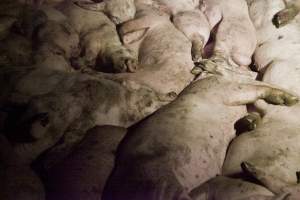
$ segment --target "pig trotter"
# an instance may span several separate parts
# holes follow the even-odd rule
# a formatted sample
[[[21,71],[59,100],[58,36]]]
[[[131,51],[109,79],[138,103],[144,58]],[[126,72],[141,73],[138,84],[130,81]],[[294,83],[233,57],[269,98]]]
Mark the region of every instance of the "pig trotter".
[[[292,106],[298,103],[298,97],[295,96],[285,92],[283,92],[279,90],[274,89],[265,97],[265,101],[272,104],[281,105]]]
[[[241,133],[250,131],[255,130],[258,125],[259,125],[261,121],[261,117],[259,113],[253,112],[242,118],[236,123],[237,127]]]
[[[299,13],[299,9],[298,9],[294,6],[289,7],[291,8],[287,8],[282,10],[275,14],[273,20],[272,20],[274,25],[278,28],[282,27],[286,25],[295,18],[295,16]]]

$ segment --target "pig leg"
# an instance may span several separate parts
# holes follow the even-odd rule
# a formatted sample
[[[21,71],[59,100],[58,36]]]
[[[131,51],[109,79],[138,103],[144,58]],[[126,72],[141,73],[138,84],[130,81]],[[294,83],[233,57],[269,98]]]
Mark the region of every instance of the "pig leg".
[[[237,130],[241,133],[248,132],[253,130],[261,123],[261,119],[262,119],[259,113],[255,112],[252,112],[250,113],[241,119],[236,122],[236,130]]]
[[[293,4],[293,3],[290,5],[286,5],[286,8],[280,11],[275,14],[273,20],[272,20],[274,25],[278,28],[282,27],[286,25],[295,18],[295,17],[300,11],[300,5],[297,5],[300,3]]]
[[[201,11],[197,10],[193,11],[190,11],[182,12],[178,14],[173,17],[173,22],[176,27],[186,35],[188,39],[192,42],[192,51],[191,49],[192,57],[194,62],[200,61],[202,57],[202,52],[204,47],[209,39],[211,27],[206,17]]]
[[[180,114],[176,108],[184,108],[184,106],[190,106],[191,102],[184,100],[186,94],[190,97],[191,93],[197,97],[197,92],[204,92],[199,96],[214,95],[224,87],[230,95],[227,94],[212,104],[227,105],[231,110],[231,106],[242,105],[255,101],[260,98],[268,99],[275,103],[286,102],[285,98],[295,98],[275,88],[265,86],[257,82],[245,84],[240,84],[236,82],[228,82],[217,76],[213,76],[196,82],[181,95],[178,100],[173,102],[166,108],[160,112],[156,113],[146,120],[140,123],[126,139],[121,145],[117,160],[116,167],[111,177],[108,182],[106,194],[104,199],[114,200],[121,199],[159,199],[170,200],[182,195],[186,197],[185,193],[191,190],[193,186],[204,181],[218,173],[219,167],[209,173],[205,166],[206,164],[209,169],[215,164],[215,160],[210,162],[202,162],[205,156],[203,154],[199,159],[199,152],[201,152],[201,145],[202,139],[195,141],[194,136],[198,131],[193,128],[191,128],[183,133],[174,131],[179,127],[176,121],[182,115],[191,120],[184,120],[187,121],[200,120],[197,126],[201,130],[205,130],[204,125],[200,123],[207,115],[196,114],[188,111]],[[183,166],[195,164],[199,161],[202,169],[194,168],[192,172],[191,169],[186,173]],[[196,146],[191,145],[189,139],[189,135],[193,135],[193,142],[195,142]],[[273,94],[283,100],[277,100],[273,101]],[[202,178],[191,180],[197,174]],[[219,116],[220,112],[217,109],[215,117]],[[195,98],[195,102],[201,104],[199,100]],[[173,117],[169,113],[178,113]],[[168,142],[176,137],[176,141]],[[222,157],[220,164],[224,161]],[[226,150],[227,145],[223,144]],[[198,152],[193,155],[193,151]],[[188,161],[184,161],[188,157]],[[202,86],[205,88],[203,91]]]

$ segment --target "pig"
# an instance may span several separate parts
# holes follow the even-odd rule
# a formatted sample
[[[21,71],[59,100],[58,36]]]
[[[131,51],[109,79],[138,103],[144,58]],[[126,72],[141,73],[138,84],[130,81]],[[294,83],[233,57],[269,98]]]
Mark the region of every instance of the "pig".
[[[240,179],[229,178],[224,176],[218,176],[206,182],[200,186],[194,189],[190,193],[190,195],[193,200],[210,200],[214,199],[221,200],[274,200],[274,194],[270,191],[260,185],[256,184]]]
[[[0,2],[0,12],[1,14],[0,19],[1,23],[0,28],[0,38],[1,40],[7,37],[13,28],[14,29],[18,31],[29,38],[30,38],[32,33],[33,29],[39,25],[44,22],[45,18],[44,17],[40,11],[35,9],[23,2],[21,3],[17,1],[9,1],[5,0]],[[23,28],[26,27],[26,29]]]
[[[33,149],[41,149],[45,150],[53,146],[62,136],[66,142],[60,143],[46,153],[45,166],[49,166],[61,159],[69,153],[74,145],[82,139],[86,130],[96,125],[112,125],[128,127],[139,121],[176,98],[179,93],[193,80],[194,75],[190,72],[194,66],[190,52],[191,44],[185,36],[173,26],[167,14],[159,15],[159,10],[146,6],[145,9],[140,11],[140,16],[133,20],[123,24],[123,40],[128,40],[125,38],[131,38],[131,32],[135,37],[137,32],[143,29],[143,24],[146,30],[145,35],[137,40],[133,37],[134,43],[127,44],[129,49],[129,46],[139,54],[140,61],[142,68],[135,73],[110,74],[90,72],[81,73],[77,72],[73,72],[69,73],[47,68],[32,67],[21,71],[11,69],[4,71],[2,80],[11,83],[6,86],[2,85],[6,92],[1,95],[2,102],[14,102],[17,104],[29,104],[29,114],[24,116],[24,121],[29,120],[35,115],[39,116],[40,113],[52,113],[56,116],[49,118],[49,123],[58,128],[57,132],[49,130],[40,130],[39,128],[34,128],[31,134],[35,139],[42,138],[46,134],[46,139],[34,144],[27,144],[24,152],[20,146],[21,155],[30,157],[31,153],[41,152]],[[78,87],[85,88],[86,83],[82,83],[86,78],[95,81],[96,94],[100,95],[108,92],[105,97],[97,99],[89,95],[78,96],[74,98],[80,101],[75,107],[79,107],[79,113],[81,113],[81,107],[90,106],[94,104],[100,105],[99,109],[93,109],[96,115],[90,114],[93,119],[89,120],[83,116],[81,121],[88,122],[92,124],[82,124],[83,127],[71,128],[73,125],[80,126],[81,123],[73,121],[82,114],[74,114],[73,111],[68,112],[63,99]],[[61,127],[59,121],[53,120],[60,115],[60,113],[68,118]],[[60,111],[53,111],[54,107],[60,108]],[[37,123],[33,127],[39,127],[45,129]],[[5,95],[10,91],[15,91],[9,95]],[[58,137],[51,138],[52,133]],[[54,100],[49,103],[49,97]],[[95,103],[87,103],[91,100]],[[85,89],[82,91],[89,91],[89,89]],[[8,81],[6,77],[10,77]],[[135,47],[140,45],[140,48]],[[53,107],[53,104],[58,105]],[[67,127],[70,127],[68,132]],[[41,136],[38,136],[40,131]]]
[[[4,66],[18,65],[19,66],[39,64],[39,66],[52,67],[59,68],[58,62],[62,63],[61,69],[66,70],[71,70],[68,61],[72,56],[76,56],[78,53],[79,37],[73,28],[68,24],[67,19],[62,13],[52,8],[47,8],[43,7],[43,9],[37,10],[29,6],[23,6],[22,4],[18,7],[24,7],[17,16],[14,26],[11,29],[11,35],[3,41],[4,48],[3,59]],[[7,48],[8,45],[11,48]]]
[[[248,7],[246,1],[240,0],[232,0],[228,1],[222,0],[204,0],[200,6],[200,8],[207,17],[211,27],[213,28],[218,24],[215,35],[215,39],[214,43],[212,59],[218,62],[219,60],[228,62],[230,65],[241,66],[248,66],[251,62],[252,53],[253,54],[257,44],[256,35],[255,29],[250,19],[248,11]],[[206,64],[214,64],[212,63],[203,63]]]
[[[299,103],[292,108],[283,108],[275,106],[267,106],[263,101],[259,101],[255,105],[260,112],[262,113],[263,117],[260,123],[255,130],[238,136],[232,143],[229,148],[223,168],[224,175],[235,174],[243,173],[239,166],[242,163],[247,161],[264,172],[289,184],[294,184],[298,181],[295,172],[299,170],[300,165],[298,156],[299,150],[297,145],[299,125],[297,118],[299,111]],[[299,22],[295,21],[279,29],[272,25],[272,17],[285,6],[282,1],[266,1],[263,3],[257,0],[252,2],[250,8],[250,13],[256,27],[260,45],[258,46],[254,56],[256,65],[261,74],[262,80],[267,83],[278,85],[283,88],[289,90],[299,97],[300,89],[298,85],[299,73],[296,63],[299,63],[299,56],[295,55],[293,51],[297,51],[299,40],[294,34],[299,35]]]
[[[192,43],[192,47],[191,51],[193,60],[195,62],[201,62],[203,55],[203,50],[209,39],[210,35],[211,27],[204,13],[199,10],[193,10],[191,11],[187,11],[178,13],[178,14],[173,17],[173,22],[175,26],[185,34]]]
[[[134,72],[137,68],[137,60],[132,55],[130,51],[123,46],[120,40],[114,23],[102,12],[97,12],[81,8],[82,3],[76,2],[64,2],[56,6],[58,10],[64,13],[67,17],[71,25],[77,32],[80,36],[80,44],[82,48],[81,55],[79,58],[75,57],[72,62],[75,67],[80,68],[87,66],[96,67],[97,62],[101,63],[100,67],[107,66],[102,69],[97,69],[106,72]],[[119,1],[121,0],[111,0],[102,2],[108,10],[105,11],[109,13],[109,15],[119,20],[118,23],[122,23],[126,20],[133,18],[135,9],[133,0]],[[130,11],[123,12],[124,8],[128,9]]]
[[[0,186],[1,186],[0,197],[1,199],[10,200],[45,200],[45,194],[44,187],[40,179],[36,173],[31,169],[30,164],[22,158],[15,154],[12,146],[1,132],[0,137],[0,179],[1,177]]]
[[[169,19],[170,15],[164,12],[162,7],[155,7],[150,4],[141,3],[137,5],[137,13],[135,19],[129,21],[123,24],[120,28],[120,35],[126,47],[130,49],[139,60],[140,70],[133,74],[118,74],[111,78],[113,79],[120,80],[131,80],[148,86],[157,92],[167,94],[178,94],[194,79],[194,75],[191,72],[194,66],[191,55],[191,43],[180,31],[176,29]]]
[[[157,93],[147,86],[133,82],[116,82],[99,75],[91,75],[78,72],[66,72],[44,68],[28,69],[27,73],[23,71],[23,76],[17,73],[9,79],[3,77],[8,83],[16,80],[15,86],[10,89],[6,86],[3,91],[8,93],[8,96],[3,94],[3,105],[7,102],[13,103],[17,105],[28,105],[28,110],[20,117],[19,125],[24,124],[32,124],[29,128],[29,134],[34,139],[32,143],[21,143],[15,145],[15,151],[22,157],[32,160],[61,140],[64,141],[47,153],[47,158],[49,166],[69,154],[74,146],[83,138],[87,130],[96,125],[114,125],[123,127],[127,127],[142,119],[174,99],[173,95]]]
[[[199,0],[186,0],[182,1],[162,0],[153,0],[153,5],[160,6],[164,8],[165,12],[169,13],[172,17],[172,21],[178,30],[182,31],[185,35],[192,43],[192,47],[191,51],[194,62],[200,61],[202,57],[202,51],[208,40],[210,35],[211,28],[208,22],[206,17],[203,12],[199,10]]]
[[[98,126],[89,130],[86,136],[74,152],[63,161],[59,163],[49,170],[45,182],[47,186],[47,199],[60,200],[71,199],[75,200],[80,199],[96,200],[101,198],[105,184],[114,166],[115,153],[118,145],[127,132],[125,128],[109,126]]]
[[[148,3],[171,15],[172,21],[176,28],[185,34],[185,35],[192,43],[192,47],[191,51],[194,62],[200,61],[202,57],[204,47],[208,41],[210,34],[211,28],[206,17],[203,12],[199,10],[199,0],[186,0],[182,1],[164,0],[151,0],[153,1],[148,1]],[[146,1],[136,1],[137,5],[138,4]]]
[[[186,88],[176,100],[165,106],[143,121],[131,128],[120,145],[117,152],[116,165],[108,181],[103,197],[104,200],[129,199],[133,200],[138,199],[191,199],[188,194],[192,189],[221,173],[221,170],[227,147],[235,135],[234,126],[235,121],[247,113],[243,105],[255,101],[259,98],[265,98],[275,103],[281,103],[292,104],[296,102],[296,98],[270,86],[244,79],[232,81],[220,75],[211,75],[198,80]]]
[[[259,124],[255,130],[241,135],[234,139],[229,148],[223,168],[223,175],[232,175],[242,173],[240,166],[242,162],[248,162],[272,175],[273,176],[281,179],[290,184],[294,184],[298,181],[295,175],[295,171],[300,171],[300,160],[298,155],[300,151],[300,149],[297,144],[300,138],[298,131],[300,125],[297,117],[300,109],[299,104],[297,104],[290,108],[284,108],[277,106],[265,105],[264,102],[257,102],[256,106],[265,112],[260,124]]]

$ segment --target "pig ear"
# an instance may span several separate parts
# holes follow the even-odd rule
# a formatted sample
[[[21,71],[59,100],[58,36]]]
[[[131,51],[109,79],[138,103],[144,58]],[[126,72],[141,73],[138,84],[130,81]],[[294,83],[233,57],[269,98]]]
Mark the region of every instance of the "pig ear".
[[[149,28],[145,28],[137,30],[124,34],[122,38],[124,44],[130,44],[140,40],[144,37],[147,32]]]
[[[84,9],[94,11],[100,11],[104,12],[106,7],[106,2],[102,1],[98,3],[92,2],[94,1],[86,0],[80,0],[73,2],[78,6]]]

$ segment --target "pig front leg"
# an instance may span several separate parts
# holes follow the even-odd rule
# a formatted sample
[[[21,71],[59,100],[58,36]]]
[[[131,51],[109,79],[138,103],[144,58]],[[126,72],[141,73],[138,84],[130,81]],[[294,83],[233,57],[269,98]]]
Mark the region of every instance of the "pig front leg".
[[[291,3],[286,3],[286,8],[280,11],[275,14],[272,21],[274,25],[278,28],[282,27],[286,25],[290,22],[299,14],[300,10],[300,2],[296,0],[292,0]]]
[[[202,58],[202,53],[203,49],[207,42],[209,38],[211,29],[209,22],[208,22],[206,17],[202,12],[198,10],[182,12],[173,17],[173,22],[177,29],[178,29],[183,32],[192,43],[192,48],[191,50],[193,61],[196,62],[200,61]]]

